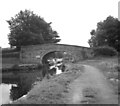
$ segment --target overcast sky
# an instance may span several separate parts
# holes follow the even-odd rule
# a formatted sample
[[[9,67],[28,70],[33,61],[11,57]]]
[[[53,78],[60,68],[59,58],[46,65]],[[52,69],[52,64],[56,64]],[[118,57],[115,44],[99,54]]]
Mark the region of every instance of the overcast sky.
[[[52,26],[53,29],[57,31],[61,39],[62,39],[60,43],[65,44],[77,45],[84,46],[88,47],[89,46],[88,43],[87,43],[91,36],[90,33],[91,30],[96,28],[96,26],[99,21],[103,21],[105,19],[110,15],[117,18],[118,16],[118,1],[120,0],[1,0],[0,3],[0,46],[3,47],[9,47],[8,41],[8,37],[7,36],[9,33],[8,23],[5,21],[13,17],[21,10],[29,9],[40,16],[44,18],[44,20],[48,22],[52,22],[51,26]]]

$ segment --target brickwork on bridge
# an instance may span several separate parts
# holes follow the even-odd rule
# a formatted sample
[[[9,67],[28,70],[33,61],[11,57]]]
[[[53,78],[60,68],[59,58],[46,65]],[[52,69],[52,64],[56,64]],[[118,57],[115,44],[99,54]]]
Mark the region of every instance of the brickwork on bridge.
[[[73,57],[77,60],[83,59],[85,57],[82,55],[86,54],[88,58],[91,57],[92,57],[92,49],[85,47],[72,45],[58,44],[43,44],[41,45],[37,45],[23,46],[21,49],[20,55],[20,59],[21,63],[36,63],[34,64],[39,63],[43,62],[42,61],[42,59],[44,56],[45,55],[48,53],[56,51],[61,51],[69,53],[71,53]]]

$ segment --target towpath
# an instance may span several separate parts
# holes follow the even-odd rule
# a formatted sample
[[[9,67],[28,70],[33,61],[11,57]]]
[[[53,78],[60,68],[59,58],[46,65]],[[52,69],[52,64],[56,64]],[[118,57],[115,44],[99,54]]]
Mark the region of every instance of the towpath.
[[[114,93],[114,92],[106,78],[100,70],[91,66],[85,65],[84,66],[84,70],[83,74],[70,84],[70,92],[71,92],[68,96],[70,105],[71,104],[85,104],[83,103],[88,104],[86,103],[90,104],[94,103],[101,104],[117,104],[118,102],[118,98]]]

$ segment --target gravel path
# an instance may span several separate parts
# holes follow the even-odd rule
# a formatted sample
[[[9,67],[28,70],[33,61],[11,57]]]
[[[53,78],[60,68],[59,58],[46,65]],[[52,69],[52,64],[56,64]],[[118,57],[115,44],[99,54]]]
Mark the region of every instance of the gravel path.
[[[84,66],[84,73],[78,78],[73,82],[70,85],[70,91],[71,93],[67,96],[72,98],[69,98],[69,103],[72,104],[95,104],[93,103],[98,104],[117,104],[118,102],[118,98],[114,93],[113,89],[110,87],[109,83],[106,79],[106,78],[101,71],[91,66],[85,65]]]

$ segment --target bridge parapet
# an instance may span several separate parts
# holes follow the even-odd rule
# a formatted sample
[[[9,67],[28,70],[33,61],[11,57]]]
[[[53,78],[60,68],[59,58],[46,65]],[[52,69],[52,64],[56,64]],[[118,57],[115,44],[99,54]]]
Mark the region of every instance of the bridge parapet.
[[[42,60],[45,54],[46,55],[48,53],[55,51],[64,51],[70,53],[78,60],[82,59],[86,56],[85,55],[89,58],[90,57],[92,57],[92,49],[91,49],[87,47],[77,46],[73,45],[57,44],[44,44],[40,45],[36,45],[24,46],[21,48],[20,57],[21,63],[35,63],[33,64],[38,63],[42,63]]]

